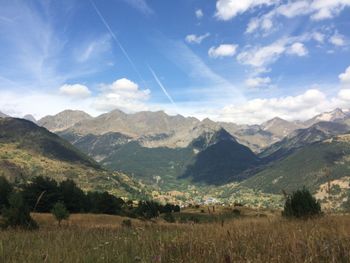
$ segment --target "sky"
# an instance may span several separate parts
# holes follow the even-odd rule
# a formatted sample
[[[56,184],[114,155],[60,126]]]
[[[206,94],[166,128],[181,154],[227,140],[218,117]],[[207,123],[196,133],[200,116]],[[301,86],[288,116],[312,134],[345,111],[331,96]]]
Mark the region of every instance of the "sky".
[[[19,117],[30,114],[37,118],[58,113],[65,109],[83,110],[94,116],[116,109],[130,113],[141,111],[155,111],[162,110],[171,115],[177,114],[244,124],[258,124],[277,116],[289,120],[305,120],[319,113],[339,108],[350,109],[350,0],[301,0],[295,1],[277,0],[112,0],[0,0],[0,112]]]

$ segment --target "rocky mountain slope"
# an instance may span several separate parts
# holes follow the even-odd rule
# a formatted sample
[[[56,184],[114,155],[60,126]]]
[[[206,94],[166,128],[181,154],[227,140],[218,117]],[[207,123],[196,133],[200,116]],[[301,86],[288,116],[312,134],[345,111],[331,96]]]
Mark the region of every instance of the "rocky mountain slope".
[[[24,116],[23,115],[23,119],[30,121],[34,123],[37,123],[37,121],[33,115],[29,114],[28,114]]]
[[[72,111],[65,111],[53,116],[45,117],[38,122],[40,125],[54,132],[60,132],[74,137],[90,135],[90,134],[98,136],[110,133],[120,133],[138,142],[143,146],[148,148],[155,147],[167,147],[171,148],[182,147],[187,147],[190,143],[204,132],[218,130],[223,127],[242,144],[251,148],[254,152],[258,152],[262,149],[281,139],[281,127],[277,126],[281,123],[288,125],[283,134],[293,131],[293,127],[298,128],[299,126],[285,121],[273,122],[267,128],[257,125],[239,125],[232,123],[215,122],[208,119],[201,121],[195,118],[189,117],[186,118],[180,115],[170,116],[161,111],[157,112],[140,112],[132,114],[127,114],[119,110],[113,111],[93,118],[80,112]]]
[[[306,126],[301,122],[290,122],[277,117],[274,118],[261,124],[260,126],[262,130],[267,131],[276,136],[280,139],[288,135],[292,132],[298,129],[303,128]]]
[[[274,144],[267,148],[258,155],[262,158],[267,158],[270,160],[276,160],[286,156],[291,153],[295,150],[314,143],[317,142],[322,141],[333,136],[342,134],[346,133],[350,131],[350,127],[346,124],[333,122],[320,122],[315,124],[308,128],[296,130],[290,134],[280,141]]]
[[[348,113],[343,112],[341,109],[338,108],[332,111],[323,113],[316,116],[311,119],[304,122],[304,123],[306,126],[310,126],[316,123],[321,122],[340,122],[345,120],[349,117]]]
[[[0,118],[4,118],[9,117],[7,115],[1,112],[0,113]]]
[[[78,125],[79,122],[93,118],[90,115],[82,111],[70,110],[66,110],[64,111],[59,113],[53,116],[47,116],[43,118],[38,121],[38,125],[46,128],[52,132],[56,132],[64,130],[74,125]]]

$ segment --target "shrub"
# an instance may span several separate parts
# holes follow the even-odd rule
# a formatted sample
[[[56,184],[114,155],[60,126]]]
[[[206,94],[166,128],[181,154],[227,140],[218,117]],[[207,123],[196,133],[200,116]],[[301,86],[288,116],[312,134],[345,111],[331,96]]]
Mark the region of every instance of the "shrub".
[[[10,194],[12,191],[12,187],[8,181],[7,181],[5,177],[0,176],[0,214],[1,212],[1,208],[7,206],[8,206],[8,198]]]
[[[303,218],[308,218],[316,216],[321,215],[321,207],[319,202],[314,198],[310,192],[310,191],[305,188],[301,189],[303,190],[298,190],[291,195],[287,197],[287,199],[284,206],[284,210],[281,214],[286,217]]]
[[[132,226],[132,221],[129,219],[124,219],[122,222],[122,226],[124,227],[131,228]]]
[[[52,209],[51,212],[55,218],[58,222],[59,227],[60,225],[62,220],[66,220],[68,219],[70,215],[67,209],[63,203],[59,202],[55,204]]]
[[[233,211],[232,211],[235,217],[236,216],[240,216],[241,213],[239,209],[233,209]]]
[[[176,221],[172,213],[166,213],[164,216],[164,220],[170,223],[175,223]]]
[[[8,203],[9,203],[8,207],[3,208],[2,212],[2,216],[4,220],[4,222],[2,226],[5,228],[10,227],[27,229],[30,230],[38,228],[38,226],[36,222],[32,219],[30,215],[30,211],[28,207],[25,203],[21,193],[13,193],[9,196]]]
[[[174,208],[174,212],[180,212],[180,206],[179,205],[175,205]]]

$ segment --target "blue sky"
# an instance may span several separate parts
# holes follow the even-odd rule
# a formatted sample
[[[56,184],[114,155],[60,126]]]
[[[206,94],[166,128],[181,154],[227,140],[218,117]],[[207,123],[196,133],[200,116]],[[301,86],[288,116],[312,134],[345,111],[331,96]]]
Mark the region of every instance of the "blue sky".
[[[276,116],[291,120],[309,118],[316,114],[339,107],[345,109],[350,108],[350,0],[305,0],[295,1],[273,0],[180,0],[174,1],[152,0],[0,0],[0,111],[16,116],[32,113],[37,118],[69,108],[84,110],[94,116],[117,108],[127,112],[147,110],[163,110],[167,113],[241,123],[259,123]]]

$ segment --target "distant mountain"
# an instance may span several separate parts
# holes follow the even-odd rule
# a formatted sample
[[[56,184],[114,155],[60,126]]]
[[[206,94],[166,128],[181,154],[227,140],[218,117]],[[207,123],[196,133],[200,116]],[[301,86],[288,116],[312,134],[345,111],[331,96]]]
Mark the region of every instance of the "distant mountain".
[[[310,126],[316,123],[321,122],[332,122],[341,121],[349,117],[346,113],[345,113],[340,109],[338,108],[332,111],[323,113],[316,116],[311,119],[304,122],[304,123],[306,126]]]
[[[37,121],[33,115],[29,114],[26,115],[22,118],[29,121],[30,121],[34,123],[37,123]]]
[[[87,154],[93,158],[97,161],[102,161],[107,158],[111,155],[123,145],[127,144],[131,139],[131,138],[127,136],[120,133],[114,133],[110,132],[105,134],[99,135],[89,134],[84,136],[66,132],[58,132],[57,134],[68,141],[69,141],[83,152]]]
[[[38,121],[38,125],[39,125],[46,128],[51,131],[54,132],[62,131],[74,125],[78,125],[79,122],[90,119],[93,117],[82,111],[66,110],[64,111],[59,113],[53,116],[47,116],[43,118]]]
[[[166,147],[144,147],[141,142],[120,133],[108,133],[101,135],[97,135],[89,134],[84,136],[70,133],[66,131],[58,134],[71,142],[82,151],[88,154],[108,169],[127,173],[148,184],[155,185],[167,190],[186,184],[185,181],[189,181],[212,184],[221,184],[227,181],[235,181],[241,179],[240,175],[245,170],[258,163],[258,159],[247,147],[240,144],[226,131],[221,128],[215,129],[210,128],[212,124],[207,120],[199,124],[205,127],[195,127],[192,133],[196,134],[204,130],[200,135],[189,143],[187,147],[178,147],[174,148]],[[211,160],[204,170],[199,169],[203,158],[210,158]],[[214,176],[214,170],[217,175],[210,179],[206,177],[208,172]]]
[[[107,190],[113,193],[125,196],[139,191],[137,184],[125,175],[118,173],[114,173],[108,172],[92,159],[78,150],[65,140],[43,128],[38,126],[32,122],[23,119],[9,118],[2,118],[0,121],[0,175],[6,176],[10,181],[24,182],[29,180],[34,176],[42,175],[51,177],[58,181],[67,178],[75,180],[80,186],[86,190]]]
[[[5,118],[9,116],[1,112],[0,113],[0,118]]]
[[[192,142],[191,146],[200,152],[195,157],[193,163],[188,166],[183,176],[185,178],[190,178],[195,182],[201,182],[218,185],[232,181],[238,181],[244,179],[243,172],[250,168],[256,167],[259,163],[259,158],[247,147],[240,144],[224,129],[220,129],[220,130],[212,134],[205,133]]]
[[[255,152],[259,152],[263,149],[276,142],[282,139],[269,131],[265,131],[258,125],[239,125],[232,123],[225,123],[221,122],[217,124],[226,130],[233,136],[237,139],[238,142],[248,147]]]
[[[346,134],[333,137],[323,141],[307,145],[295,151],[284,159],[275,162],[247,180],[241,183],[241,185],[266,192],[279,193],[284,190],[290,193],[305,186],[315,192],[321,191],[321,188],[325,185],[328,180],[333,184],[338,184],[345,190],[344,195],[349,189],[350,175],[350,135]],[[341,196],[339,191],[334,197],[341,201],[346,196]],[[329,171],[328,177],[326,171],[326,167]]]
[[[119,133],[129,137],[137,142],[141,145],[148,148],[167,147],[171,148],[182,147],[187,147],[190,143],[204,132],[209,131],[219,130],[221,127],[225,129],[242,144],[249,147],[254,151],[257,152],[277,141],[281,138],[268,131],[264,131],[257,125],[239,125],[232,123],[215,122],[209,119],[200,120],[190,117],[184,117],[180,115],[172,116],[168,115],[161,111],[155,112],[140,112],[132,114],[127,114],[119,110],[115,110],[101,115],[95,118],[90,117],[82,120],[79,119],[71,122],[64,122],[65,118],[57,118],[62,115],[66,115],[65,112],[58,114],[55,119],[52,116],[46,117],[39,121],[39,124],[54,132],[62,132],[66,134],[83,136],[91,134],[94,135],[102,135],[108,133]]]
[[[333,122],[319,122],[306,129],[299,129],[293,132],[283,139],[267,148],[259,154],[260,157],[265,159],[272,160],[280,159],[291,153],[295,150],[314,143],[324,140],[333,136],[346,133],[350,131],[350,127],[345,124]]]
[[[285,120],[278,117],[274,118],[261,124],[261,129],[265,131],[267,131],[276,136],[280,139],[288,135],[292,132],[305,126],[302,123],[298,122],[290,122]]]

